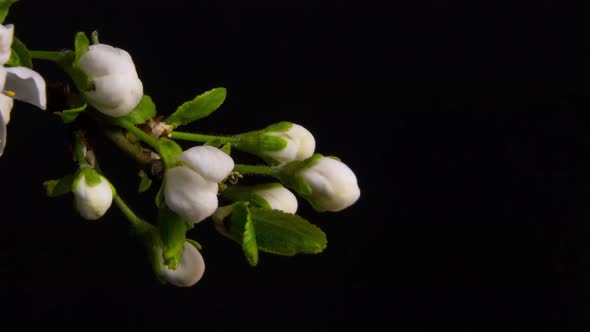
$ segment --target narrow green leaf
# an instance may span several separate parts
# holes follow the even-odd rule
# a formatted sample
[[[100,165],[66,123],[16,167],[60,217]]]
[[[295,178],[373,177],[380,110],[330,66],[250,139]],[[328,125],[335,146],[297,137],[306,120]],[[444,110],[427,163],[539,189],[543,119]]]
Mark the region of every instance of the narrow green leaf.
[[[246,258],[251,266],[256,266],[258,262],[258,250],[254,225],[246,203],[235,205],[231,218],[232,224],[237,226],[234,232],[241,232],[241,239],[242,249]]]
[[[99,44],[99,35],[97,30],[94,30],[91,34],[91,38],[92,44],[97,45],[95,44]]]
[[[121,118],[126,120],[136,125],[145,123],[148,120],[152,118],[156,115],[156,107],[152,100],[150,96],[144,95],[141,99],[139,103],[132,112],[122,117]]]
[[[159,141],[158,146],[160,154],[165,163],[170,167],[174,165],[178,157],[183,151],[181,147],[177,143],[172,140],[165,138],[161,138]]]
[[[29,68],[33,68],[32,59],[30,53],[28,49],[24,43],[17,38],[15,36],[11,48],[11,54],[6,66],[11,67],[15,67],[19,66]]]
[[[72,122],[76,120],[80,113],[84,111],[87,107],[87,105],[85,102],[82,106],[75,108],[67,110],[65,110],[61,112],[57,112],[62,118],[63,122],[67,124]]]
[[[196,241],[192,239],[188,238],[186,238],[186,241],[190,244],[194,246],[197,250],[201,250],[202,249],[202,245],[200,244]]]
[[[160,187],[154,199],[155,203],[155,205],[159,208],[161,207],[163,202],[164,202],[164,191],[166,182],[164,177],[162,180]]]
[[[310,223],[300,216],[286,213],[276,210],[270,210],[258,208],[250,208],[251,215],[256,231],[258,247],[261,250],[272,253],[291,256],[300,253],[315,254],[323,251],[327,244],[326,234],[318,227]]]
[[[163,252],[164,263],[172,269],[175,269],[178,265],[183,251],[187,228],[186,223],[180,216],[165,206],[160,208],[159,219],[159,228],[162,241],[164,245]]]
[[[183,104],[171,115],[164,121],[169,125],[178,126],[185,125],[194,121],[198,120],[207,116],[219,108],[226,98],[226,88],[219,87],[205,92],[194,99]]]
[[[16,0],[0,0],[0,23],[1,25],[4,21],[9,12],[10,6],[16,2],[18,1]]]
[[[75,178],[74,174],[69,174],[60,179],[54,180],[49,180],[44,182],[43,184],[49,197],[57,197],[69,193],[71,190],[73,182]]]
[[[81,56],[88,51],[90,42],[88,38],[84,32],[77,32],[75,36],[75,64],[77,65],[78,62]]]
[[[139,194],[140,193],[142,193],[148,190],[150,187],[152,183],[152,181],[146,173],[142,171],[140,177],[140,181],[138,189]]]

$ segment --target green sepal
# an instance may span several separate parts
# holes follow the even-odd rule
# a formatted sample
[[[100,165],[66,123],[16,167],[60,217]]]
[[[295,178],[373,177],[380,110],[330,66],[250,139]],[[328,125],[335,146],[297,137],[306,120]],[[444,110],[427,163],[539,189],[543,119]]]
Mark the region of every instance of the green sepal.
[[[154,199],[155,205],[159,208],[161,207],[163,202],[164,202],[164,195],[166,182],[166,178],[164,177],[162,180],[160,187]]]
[[[188,238],[187,237],[185,241],[192,245],[194,247],[198,250],[200,250],[202,249],[202,245],[200,244],[196,241],[192,239]]]
[[[219,149],[223,152],[228,155],[231,155],[231,143],[226,143],[228,144],[225,144]]]
[[[267,132],[284,132],[288,130],[293,127],[293,123],[285,121],[281,121],[281,122],[274,124],[270,125],[260,131]]]
[[[140,176],[140,182],[138,188],[138,192],[141,193],[142,193],[148,190],[150,187],[152,183],[152,181],[151,179],[145,172],[141,171]]]
[[[239,239],[245,256],[251,266],[256,266],[258,262],[258,250],[254,225],[247,204],[243,202],[234,206],[231,217],[231,223],[234,227],[230,229],[232,235],[237,239]]]
[[[69,75],[78,89],[83,92],[93,90],[94,87],[91,81],[87,75],[75,65],[76,57],[76,52],[70,50],[62,52],[61,58],[57,62],[62,69]]]
[[[209,115],[220,107],[223,103],[226,97],[226,88],[220,87],[205,92],[201,94],[194,99],[183,104],[171,115],[164,121],[168,124],[176,127],[187,124],[205,117]]]
[[[10,57],[5,66],[10,67],[21,67],[32,68],[33,66],[32,59],[29,51],[25,44],[18,38],[14,37],[11,48],[11,53]]]
[[[213,139],[208,141],[204,143],[205,146],[209,146],[213,147],[218,148],[222,145],[223,145],[223,140],[219,138],[215,138]]]
[[[75,43],[74,41],[75,49],[75,61],[76,67],[82,55],[88,51],[90,43],[88,38],[86,34],[83,32],[77,32],[75,36]]]
[[[158,150],[160,155],[167,167],[171,167],[175,166],[177,158],[183,151],[181,147],[177,143],[172,140],[165,138],[161,138],[158,142]]]
[[[76,177],[72,184],[72,192],[78,185],[79,181],[84,180],[89,187],[93,187],[101,183],[102,180],[100,174],[96,170],[91,167],[82,167],[77,173]]]
[[[312,194],[312,190],[304,178],[299,174],[302,170],[309,167],[319,159],[324,157],[322,155],[317,153],[302,161],[293,161],[281,166],[278,175],[282,183],[296,191],[299,195],[305,198]]]
[[[99,35],[97,30],[93,30],[91,34],[91,41],[93,45],[99,44]]]
[[[84,104],[78,107],[62,111],[63,112],[56,112],[62,119],[64,123],[68,124],[74,122],[80,114],[81,112],[85,111],[87,107],[87,106],[86,102]]]
[[[60,179],[54,180],[49,180],[44,182],[43,185],[45,187],[48,197],[57,197],[69,193],[72,189],[72,185],[75,179],[75,175],[69,174]]]
[[[164,264],[168,266],[171,269],[175,269],[178,265],[183,251],[187,228],[187,223],[177,214],[164,205],[159,209],[159,228],[163,246],[163,254]]]
[[[261,158],[266,162],[272,165],[280,164],[280,162],[268,154],[268,152],[273,152],[282,150],[287,147],[288,143],[286,139],[273,135],[269,135],[263,130],[259,131],[254,131],[241,134],[237,136],[234,145],[236,149],[255,155]]]
[[[128,121],[136,125],[145,123],[148,120],[152,118],[156,115],[156,107],[150,96],[144,95],[141,99],[137,106],[135,107],[133,111],[126,115],[120,118]]]
[[[10,6],[16,2],[18,1],[16,0],[0,0],[0,24],[4,24],[3,23],[9,12]]]

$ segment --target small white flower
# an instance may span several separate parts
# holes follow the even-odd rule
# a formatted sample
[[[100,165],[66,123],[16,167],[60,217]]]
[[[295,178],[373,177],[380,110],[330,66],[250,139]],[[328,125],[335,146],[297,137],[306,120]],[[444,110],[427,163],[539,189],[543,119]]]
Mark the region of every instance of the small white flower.
[[[298,203],[295,195],[279,183],[274,183],[267,185],[261,185],[257,186],[253,193],[264,199],[271,209],[280,210],[287,213],[295,214],[298,207]]]
[[[82,171],[78,177],[74,182],[73,188],[73,192],[75,199],[75,206],[80,215],[87,220],[95,220],[103,216],[110,207],[113,199],[113,192],[108,180],[91,169],[87,169],[86,171]]]
[[[36,72],[30,69],[23,67],[14,67],[6,68],[2,66],[10,59],[14,29],[13,25],[4,26],[0,24],[0,157],[6,145],[6,126],[10,120],[10,115],[13,105],[12,98],[29,103],[45,110],[46,106],[46,87],[44,79]]]
[[[310,187],[312,192],[307,199],[317,210],[332,211],[336,212],[348,207],[356,202],[360,196],[360,190],[357,183],[357,178],[351,169],[345,164],[340,161],[327,157],[321,157],[306,168],[302,170],[300,174],[306,181]]]
[[[297,160],[303,160],[308,158],[314,154],[315,148],[315,140],[313,135],[305,128],[297,124],[293,124],[287,131],[273,131],[267,132],[265,134],[282,138],[287,141],[287,146],[281,150],[277,151],[267,151],[265,154],[282,163],[286,163]]]
[[[220,182],[225,179],[234,168],[234,163],[231,157],[219,149],[209,146],[197,146],[186,150],[179,156],[178,160],[184,163],[194,171],[198,173],[209,181]]]
[[[218,186],[216,182],[209,181],[186,166],[170,168],[166,173],[165,196],[165,201],[168,207],[187,221],[197,223],[203,220],[212,214],[218,206],[218,201],[217,196]]]
[[[184,242],[184,249],[177,268],[174,270],[169,269],[163,262],[161,255],[159,255],[160,264],[162,268],[162,277],[168,282],[176,286],[183,287],[188,287],[197,283],[203,275],[205,270],[205,264],[202,256],[198,250],[194,246],[187,242]]]
[[[138,77],[134,63],[129,53],[121,49],[104,44],[89,45],[89,50],[80,57],[78,65],[82,71],[86,74],[93,84],[93,90],[84,92],[92,106],[101,112],[110,116],[117,117],[123,116],[129,113],[137,106],[143,95],[143,86],[141,81]]]

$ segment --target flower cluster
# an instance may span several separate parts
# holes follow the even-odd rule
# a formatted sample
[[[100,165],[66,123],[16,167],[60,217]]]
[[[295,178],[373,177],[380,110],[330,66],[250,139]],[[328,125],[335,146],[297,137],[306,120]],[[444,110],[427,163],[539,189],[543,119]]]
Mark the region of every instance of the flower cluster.
[[[361,196],[355,173],[341,159],[316,154],[316,141],[312,133],[303,126],[290,122],[280,122],[261,129],[228,136],[219,136],[179,131],[180,127],[188,125],[211,114],[221,106],[226,96],[226,88],[212,89],[181,105],[167,117],[157,114],[154,102],[145,94],[132,57],[127,51],[99,42],[97,33],[93,33],[90,41],[84,32],[76,33],[73,50],[53,51],[31,51],[19,40],[13,38],[14,26],[0,26],[0,156],[6,143],[6,125],[9,121],[14,99],[25,101],[42,109],[46,108],[45,80],[31,68],[32,60],[50,60],[69,75],[74,86],[66,95],[67,105],[51,111],[62,118],[65,123],[77,123],[65,128],[70,132],[73,156],[78,165],[64,177],[44,182],[50,198],[72,193],[75,208],[81,217],[88,220],[97,220],[105,216],[113,203],[121,210],[138,237],[145,245],[155,273],[161,281],[183,287],[194,285],[202,278],[205,268],[201,245],[188,237],[188,232],[211,216],[218,231],[240,245],[249,264],[258,265],[259,251],[278,255],[315,254],[325,250],[327,239],[323,231],[297,214],[299,203],[297,196],[303,198],[318,212],[342,210],[354,204]],[[138,216],[123,200],[113,184],[108,179],[109,165],[99,165],[100,151],[95,150],[93,141],[105,137],[137,162],[141,177],[138,190],[142,194],[155,182],[160,186],[154,201],[159,211],[157,222],[151,223]],[[241,164],[234,161],[232,149],[254,155],[260,162],[254,165]],[[0,0],[0,18],[5,17],[12,1]],[[242,178],[254,174],[253,181],[265,177],[272,180],[253,184]],[[190,141],[200,143],[183,149],[179,141]]]

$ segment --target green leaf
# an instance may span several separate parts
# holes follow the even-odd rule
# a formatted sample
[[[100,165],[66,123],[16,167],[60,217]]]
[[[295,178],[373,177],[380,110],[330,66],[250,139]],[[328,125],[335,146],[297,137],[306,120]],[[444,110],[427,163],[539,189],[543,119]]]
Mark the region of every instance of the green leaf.
[[[99,44],[99,35],[97,30],[94,30],[91,34],[91,38],[92,44],[97,45],[95,44]]]
[[[256,266],[258,262],[258,250],[254,225],[246,203],[235,205],[231,218],[232,225],[237,225],[233,230],[237,238],[241,232],[241,239],[242,249],[248,261],[251,266]]]
[[[84,32],[77,32],[75,36],[75,64],[77,65],[78,62],[81,56],[88,51],[90,42],[88,38]]]
[[[313,254],[321,252],[326,248],[327,242],[326,236],[323,231],[300,216],[286,213],[276,210],[270,210],[261,208],[249,207],[250,216],[255,229],[257,248],[262,251],[280,255],[292,256],[299,253]],[[230,237],[240,243],[243,239],[242,235],[247,221],[242,218],[233,218],[232,214],[229,230]]]
[[[9,12],[9,10],[10,6],[16,2],[18,1],[16,0],[0,0],[0,23],[1,25],[4,21]]]
[[[181,147],[177,143],[172,140],[165,138],[160,138],[158,144],[158,149],[162,158],[167,165],[171,167],[175,164],[178,157],[183,151]]]
[[[165,264],[172,269],[174,269],[178,266],[183,251],[187,228],[186,222],[177,214],[165,206],[160,208],[159,219],[159,229],[164,248],[163,249],[163,256]]]
[[[145,123],[148,120],[152,118],[156,115],[156,107],[152,100],[150,96],[144,95],[141,99],[139,103],[132,112],[122,117],[121,118],[126,120],[136,125]]]
[[[75,178],[74,174],[69,174],[60,179],[54,180],[49,180],[44,182],[43,184],[46,190],[47,195],[50,197],[57,197],[71,192],[73,182]]]
[[[6,66],[11,67],[17,67],[19,66],[29,68],[33,68],[32,59],[30,53],[28,49],[24,43],[17,38],[15,36],[11,48],[11,53],[10,58],[6,64]]]
[[[65,110],[61,112],[57,112],[62,118],[63,122],[67,124],[72,122],[76,120],[80,113],[84,111],[87,107],[87,105],[85,102],[82,106],[75,108],[67,110]]]
[[[141,171],[139,187],[138,188],[138,192],[141,193],[142,193],[148,190],[150,187],[152,183],[152,181],[149,177],[145,172]]]
[[[198,120],[207,116],[219,108],[226,98],[226,88],[219,87],[205,92],[194,99],[183,104],[171,115],[164,121],[169,125],[178,126],[185,125],[194,121]]]
[[[163,202],[164,202],[164,191],[166,182],[165,177],[162,180],[160,187],[154,199],[155,203],[155,205],[159,208],[161,207]]]

